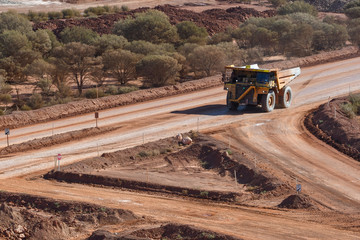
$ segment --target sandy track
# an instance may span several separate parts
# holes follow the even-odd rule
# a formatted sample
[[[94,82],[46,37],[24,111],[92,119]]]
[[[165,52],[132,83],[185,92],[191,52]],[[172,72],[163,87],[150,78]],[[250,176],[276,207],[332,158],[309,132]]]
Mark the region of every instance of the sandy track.
[[[291,110],[277,110],[269,114],[259,112],[253,113],[241,111],[233,113],[228,111],[224,105],[226,92],[219,87],[198,92],[160,99],[138,104],[106,110],[100,112],[99,126],[116,126],[121,128],[105,136],[100,135],[73,143],[59,145],[39,151],[28,152],[10,156],[1,156],[0,177],[4,178],[36,170],[50,168],[53,164],[53,157],[59,153],[64,155],[63,163],[68,163],[99,154],[103,152],[119,150],[139,144],[171,136],[179,132],[198,129],[217,128],[223,125],[240,121],[240,123],[262,123],[276,118],[278,114],[287,114],[298,111],[302,107],[308,109],[316,105],[307,106],[313,102],[319,103],[331,97],[348,93],[349,89],[354,90],[360,90],[360,82],[358,77],[360,73],[360,57],[339,62],[326,64],[304,69],[302,75],[290,85],[294,88],[295,98]],[[36,138],[47,136],[52,134],[92,127],[96,124],[92,113],[79,116],[12,130],[10,137],[10,143],[19,143]],[[5,147],[5,136],[0,143]],[[255,128],[254,131],[260,131],[262,128]]]
[[[139,215],[152,216],[157,220],[162,221],[169,221],[193,225],[221,233],[248,239],[307,239],[311,238],[316,239],[360,239],[357,233],[345,230],[337,229],[327,224],[336,221],[336,216],[331,216],[327,219],[325,224],[316,223],[312,219],[321,217],[322,214],[303,211],[277,210],[247,207],[196,201],[184,199],[173,199],[161,196],[154,196],[145,194],[86,186],[75,184],[68,184],[56,182],[40,180],[25,182],[17,179],[7,180],[6,186],[0,182],[1,189],[16,189],[16,191],[52,197],[56,197],[57,199],[86,201],[105,206],[126,209],[130,210]]]
[[[12,156],[0,156],[1,175],[2,179],[53,167],[53,156],[60,152],[64,154],[64,163],[76,161],[89,156],[96,156],[100,152],[114,151],[154,140],[199,127],[200,131],[207,132],[219,139],[227,142],[230,136],[231,147],[243,151],[257,159],[257,164],[281,179],[294,185],[297,179],[303,186],[303,191],[330,209],[341,212],[350,213],[358,218],[360,206],[360,164],[321,142],[309,134],[302,125],[302,118],[305,113],[331,97],[349,93],[349,86],[352,91],[360,90],[360,57],[339,62],[326,64],[304,69],[302,75],[291,84],[295,94],[294,105],[289,109],[276,110],[271,113],[263,113],[255,111],[241,111],[229,113],[224,105],[225,91],[220,87],[202,91],[104,111],[99,114],[109,118],[100,124],[123,127],[105,136],[97,136],[71,143],[35,151],[17,154]],[[312,219],[319,219],[318,213],[298,211],[285,211],[211,204],[133,193],[117,190],[96,188],[74,184],[51,182],[40,180],[24,181],[24,178],[13,178],[0,181],[1,190],[31,193],[63,199],[81,200],[131,210],[137,214],[150,215],[159,220],[188,223],[223,233],[250,239],[292,239],[297,238],[336,239],[359,239],[358,234],[336,226],[336,216],[325,217],[322,224],[314,223]],[[92,116],[85,115],[68,119],[66,125],[71,129],[87,127]],[[29,133],[14,139],[33,138],[31,131],[43,131],[46,127],[51,130],[52,122],[45,124],[31,126]]]

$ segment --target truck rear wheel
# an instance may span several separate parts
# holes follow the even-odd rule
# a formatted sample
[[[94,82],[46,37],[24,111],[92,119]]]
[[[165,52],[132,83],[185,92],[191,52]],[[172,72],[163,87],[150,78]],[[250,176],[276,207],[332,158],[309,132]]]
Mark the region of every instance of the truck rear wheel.
[[[228,92],[227,95],[227,101],[226,99],[227,106],[229,110],[237,110],[237,109],[239,105],[239,103],[233,102],[231,100],[231,92]]]
[[[261,100],[262,110],[266,112],[270,112],[274,109],[276,100],[275,98],[275,94],[272,90],[268,92],[268,94],[262,96]]]
[[[284,95],[280,96],[279,101],[281,107],[284,108],[289,108],[291,104],[292,98],[292,91],[290,87],[288,86],[286,86],[283,90],[283,94]]]

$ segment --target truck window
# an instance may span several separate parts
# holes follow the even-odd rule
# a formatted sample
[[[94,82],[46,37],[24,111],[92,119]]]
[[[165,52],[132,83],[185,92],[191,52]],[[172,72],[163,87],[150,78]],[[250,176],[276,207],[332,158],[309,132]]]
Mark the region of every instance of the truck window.
[[[256,79],[257,83],[264,84],[265,84],[269,83],[270,77],[270,73],[258,72],[260,73],[257,73]]]

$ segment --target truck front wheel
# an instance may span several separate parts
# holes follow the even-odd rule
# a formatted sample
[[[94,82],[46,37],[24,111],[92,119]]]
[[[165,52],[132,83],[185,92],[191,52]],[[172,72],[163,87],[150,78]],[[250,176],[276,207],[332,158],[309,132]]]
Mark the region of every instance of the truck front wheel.
[[[268,94],[262,96],[261,100],[262,110],[266,112],[270,112],[274,109],[275,105],[275,100],[276,102],[275,95],[275,94],[272,90],[268,92]]]
[[[231,92],[228,92],[227,95],[227,101],[226,101],[228,109],[231,110],[237,110],[237,109],[239,105],[239,103],[233,102],[231,100]]]
[[[284,108],[289,108],[291,104],[292,98],[292,91],[290,87],[288,86],[287,86],[283,89],[283,93],[281,97],[280,95],[279,102],[281,107]]]

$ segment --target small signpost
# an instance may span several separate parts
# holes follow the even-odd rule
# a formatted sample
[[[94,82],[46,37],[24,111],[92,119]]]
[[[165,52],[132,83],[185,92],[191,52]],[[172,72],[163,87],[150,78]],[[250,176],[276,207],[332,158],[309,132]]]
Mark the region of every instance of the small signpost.
[[[98,128],[98,124],[99,112],[95,112],[96,126],[96,128]]]
[[[5,134],[7,137],[7,146],[9,146],[9,141],[10,129],[9,128],[5,128]]]
[[[60,171],[60,160],[62,159],[62,155],[60,153],[57,155],[58,165],[58,171]]]

